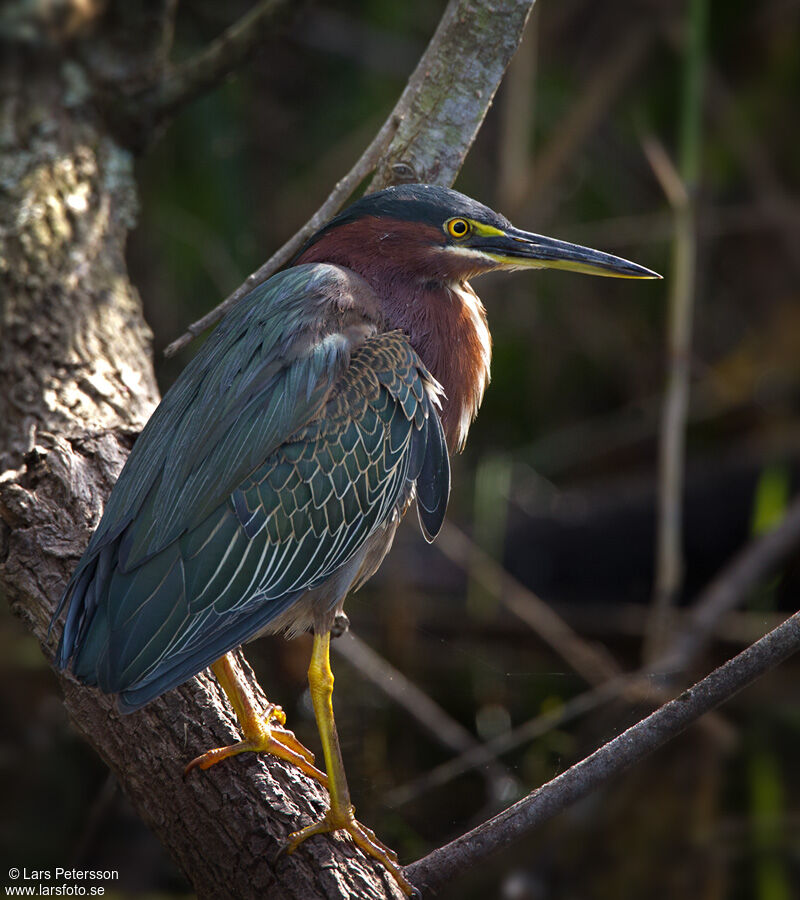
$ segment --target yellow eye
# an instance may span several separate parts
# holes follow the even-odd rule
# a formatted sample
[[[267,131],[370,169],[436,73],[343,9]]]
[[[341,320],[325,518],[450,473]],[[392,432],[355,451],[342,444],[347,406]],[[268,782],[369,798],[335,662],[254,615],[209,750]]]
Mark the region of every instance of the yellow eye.
[[[452,236],[456,238],[462,238],[466,236],[471,229],[470,223],[466,220],[462,218],[455,218],[450,220],[446,224],[446,231]]]

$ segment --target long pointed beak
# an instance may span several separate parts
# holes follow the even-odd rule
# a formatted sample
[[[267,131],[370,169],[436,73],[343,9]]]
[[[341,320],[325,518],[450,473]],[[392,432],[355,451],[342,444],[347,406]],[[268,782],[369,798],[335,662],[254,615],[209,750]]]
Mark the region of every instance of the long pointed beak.
[[[555,268],[601,276],[625,278],[660,279],[661,275],[640,265],[616,256],[582,246],[513,228],[509,228],[496,234],[483,234],[473,239],[472,246],[499,262],[499,268]]]

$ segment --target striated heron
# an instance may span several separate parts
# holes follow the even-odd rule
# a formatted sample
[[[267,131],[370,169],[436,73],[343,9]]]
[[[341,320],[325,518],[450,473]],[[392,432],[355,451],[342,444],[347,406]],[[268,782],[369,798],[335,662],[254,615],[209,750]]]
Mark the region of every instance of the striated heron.
[[[186,768],[205,768],[242,751],[269,752],[294,763],[329,789],[330,806],[322,820],[290,836],[290,851],[311,835],[342,829],[390,870],[406,892],[412,891],[391,851],[354,818],[331,706],[330,632],[346,596],[373,574],[388,551],[400,519],[415,499],[422,533],[432,541],[442,525],[450,488],[449,454],[463,447],[489,380],[491,344],[484,308],[468,281],[484,272],[525,268],[557,268],[613,277],[656,278],[656,273],[615,256],[516,229],[503,217],[461,193],[435,186],[407,185],[363,197],[314,234],[289,267],[249,293],[224,319],[165,396],[140,435],[111,494],[101,520],[62,597],[54,619],[68,607],[56,661],[84,683],[116,695],[122,712],[134,711],[210,665],[239,717],[244,740],[233,746],[209,751]],[[264,718],[247,702],[226,653],[262,633],[283,631],[290,635],[309,630],[315,634],[308,678],[328,775],[315,768],[312,754],[287,730],[281,708],[272,705]]]

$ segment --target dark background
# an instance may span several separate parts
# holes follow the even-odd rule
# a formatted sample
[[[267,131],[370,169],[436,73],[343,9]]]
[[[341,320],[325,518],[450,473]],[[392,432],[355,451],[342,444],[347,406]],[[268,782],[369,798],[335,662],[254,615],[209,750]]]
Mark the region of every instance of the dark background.
[[[625,670],[640,664],[653,582],[658,419],[666,372],[665,336],[670,280],[638,283],[542,271],[484,278],[475,285],[487,308],[494,341],[493,381],[463,457],[454,461],[450,519],[560,612],[588,641],[601,642]],[[800,3],[789,0],[711,2],[702,130],[702,175],[697,194],[698,258],[685,511],[686,585],[681,602],[688,603],[747,541],[778,523],[798,481],[800,369]],[[233,80],[185,110],[137,164],[141,194],[140,224],[129,246],[129,264],[154,332],[158,376],[164,390],[198,346],[167,362],[161,349],[243,280],[312,214],[367,144],[398,96],[446,5],[429,0],[309,3]],[[798,661],[791,661],[725,706],[715,726],[695,728],[452,889],[452,898],[748,898],[786,900],[800,895],[800,709],[797,696]],[[677,158],[686,5],[676,0],[539,0],[526,40],[455,186],[509,215],[518,226],[612,251],[669,275],[673,227],[671,210],[642,148],[653,135]],[[555,708],[586,690],[588,685],[466,571],[424,544],[411,514],[382,570],[347,606],[353,630],[483,740]],[[11,865],[118,868],[126,896],[187,896],[191,890],[129,808],[104,766],[71,730],[39,647],[1,605],[0,610],[0,849]],[[513,783],[504,796],[480,769],[398,804],[394,792],[452,755],[337,653],[336,709],[345,760],[358,815],[410,862],[561,771],[652,709],[647,703],[609,702],[502,757]],[[797,608],[798,557],[719,625],[715,644],[685,677],[701,676]],[[282,704],[302,741],[319,748],[304,682],[311,641],[273,638],[246,649],[269,696]],[[186,0],[180,5],[174,59],[188,56],[228,26],[249,4]]]

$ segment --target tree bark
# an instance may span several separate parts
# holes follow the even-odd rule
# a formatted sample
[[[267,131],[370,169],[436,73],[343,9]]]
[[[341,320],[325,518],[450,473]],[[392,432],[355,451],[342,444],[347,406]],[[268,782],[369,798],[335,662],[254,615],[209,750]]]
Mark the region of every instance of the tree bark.
[[[131,154],[115,139],[93,100],[89,74],[78,62],[61,58],[46,45],[2,47],[0,79],[0,413],[0,588],[52,660],[59,630],[47,632],[53,609],[102,514],[104,502],[138,433],[158,401],[150,350],[151,336],[124,264],[124,245],[137,211]],[[203,898],[403,897],[385,869],[340,837],[310,839],[292,857],[275,857],[289,833],[319,817],[327,804],[323,790],[280,760],[251,755],[182,780],[184,764],[207,748],[239,739],[234,719],[214,680],[203,674],[130,716],[119,716],[111,699],[59,673],[71,719],[109,765],[142,818],[153,829]],[[482,55],[498,54],[493,67],[473,67],[471,77],[491,80],[473,87],[472,115],[446,132],[448,168],[420,166],[419,179],[452,178],[471,143],[517,43],[533,0],[507,0],[514,17],[487,18],[487,10],[472,0],[452,0],[444,36],[452,38],[453,29],[484,43]],[[441,134],[418,118],[415,137],[403,145],[417,159],[435,158]],[[113,64],[121,80],[148,68],[129,32],[130,57],[120,56]],[[82,57],[98,64],[106,54],[100,30]],[[263,707],[267,701],[246,667],[251,690]],[[140,8],[151,18],[163,4],[153,0]],[[465,49],[464,41],[446,47]],[[164,63],[152,56],[154,69]]]

